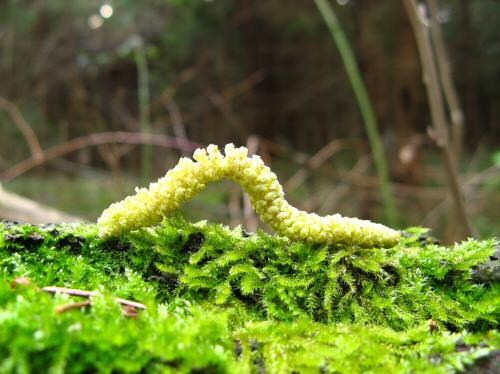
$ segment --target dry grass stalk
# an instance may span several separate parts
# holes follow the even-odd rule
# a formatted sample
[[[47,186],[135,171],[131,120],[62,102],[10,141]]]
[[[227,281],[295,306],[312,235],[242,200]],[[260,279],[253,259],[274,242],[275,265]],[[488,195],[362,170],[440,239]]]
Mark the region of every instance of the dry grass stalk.
[[[404,4],[413,28],[420,56],[424,76],[423,79],[427,90],[433,126],[431,133],[433,139],[440,148],[442,152],[450,191],[453,201],[457,219],[462,227],[462,233],[464,237],[472,236],[474,231],[467,212],[464,199],[460,185],[460,180],[450,140],[445,108],[443,102],[443,94],[439,83],[440,79],[430,38],[428,28],[420,17],[418,3],[414,0],[404,0]]]
[[[12,119],[14,123],[22,134],[26,141],[29,147],[33,159],[40,159],[42,156],[42,149],[39,141],[35,133],[29,123],[25,119],[20,110],[12,103],[4,98],[0,97],[0,109],[4,109],[8,113]]]

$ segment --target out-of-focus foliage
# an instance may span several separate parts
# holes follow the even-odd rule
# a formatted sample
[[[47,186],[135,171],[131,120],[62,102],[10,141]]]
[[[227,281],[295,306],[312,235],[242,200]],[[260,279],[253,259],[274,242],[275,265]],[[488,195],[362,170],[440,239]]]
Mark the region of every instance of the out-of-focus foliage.
[[[162,100],[165,91],[172,88],[181,108],[188,112],[185,121],[190,134],[210,142],[213,130],[217,128],[218,141],[243,140],[248,134],[257,133],[267,137],[279,137],[308,147],[321,145],[327,133],[329,137],[353,135],[353,123],[357,123],[355,135],[361,131],[358,115],[344,110],[357,111],[343,68],[321,18],[311,2],[299,1],[292,7],[283,7],[280,3],[185,0],[159,1],[52,1],[36,2],[11,0],[0,3],[0,39],[2,54],[0,59],[1,95],[16,101],[36,122],[41,135],[50,142],[64,121],[68,134],[82,133],[81,129],[137,128],[136,69],[132,54],[138,43],[144,43],[147,53],[156,130],[165,131],[168,122]],[[349,1],[338,9],[357,53],[379,120],[384,127],[398,137],[403,136],[398,127],[406,127],[407,133],[424,131],[428,117],[412,114],[406,117],[407,123],[398,122],[398,111],[409,112],[425,105],[418,68],[407,65],[399,37],[408,34],[404,48],[414,49],[411,32],[400,3],[376,3]],[[469,133],[477,140],[484,133],[498,134],[498,106],[500,91],[495,83],[500,73],[497,63],[500,51],[496,44],[500,21],[498,2],[491,0],[469,2],[442,0],[440,16],[452,57],[452,67],[465,108]],[[245,80],[257,71],[263,76],[235,96],[225,97],[223,91]],[[99,11],[105,4],[114,10],[109,18],[103,18]],[[407,97],[398,98],[400,85],[409,80],[415,81],[404,85]],[[315,130],[308,140],[300,139],[312,125]],[[193,68],[190,78],[182,77],[182,73]],[[400,67],[404,76],[389,73]],[[396,108],[387,111],[392,100]],[[220,93],[228,103],[220,102]],[[378,97],[384,93],[394,96]]]

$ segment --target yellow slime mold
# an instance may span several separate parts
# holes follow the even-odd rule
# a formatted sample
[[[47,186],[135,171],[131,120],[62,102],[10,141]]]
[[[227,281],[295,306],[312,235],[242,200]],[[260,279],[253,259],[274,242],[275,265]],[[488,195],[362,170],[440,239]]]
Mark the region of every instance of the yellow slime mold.
[[[285,200],[283,190],[275,175],[263,162],[259,156],[248,157],[248,151],[245,147],[235,148],[233,144],[227,144],[225,148],[225,157],[216,146],[211,144],[205,149],[197,149],[194,153],[194,161],[188,158],[181,158],[177,165],[155,183],[151,183],[149,188],[136,189],[136,195],[130,196],[106,209],[98,220],[99,235],[103,237],[119,235],[135,229],[157,223],[177,210],[181,204],[191,199],[210,183],[228,178],[237,183],[247,192],[256,211],[262,220],[280,234],[294,240],[312,243],[335,243],[368,247],[392,247],[400,241],[400,233],[383,225],[355,218],[343,217],[337,214],[322,217],[316,214],[301,211],[292,206]]]

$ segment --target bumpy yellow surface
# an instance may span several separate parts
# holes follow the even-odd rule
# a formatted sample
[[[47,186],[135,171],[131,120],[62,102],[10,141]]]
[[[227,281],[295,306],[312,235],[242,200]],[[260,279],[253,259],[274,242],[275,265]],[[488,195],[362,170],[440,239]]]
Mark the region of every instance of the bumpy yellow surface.
[[[389,247],[399,243],[400,233],[383,225],[360,219],[344,217],[338,214],[323,217],[296,209],[285,200],[283,190],[275,175],[263,162],[259,156],[248,157],[248,151],[245,147],[235,148],[233,144],[227,144],[225,148],[225,157],[216,146],[211,144],[205,149],[197,149],[193,157],[195,161],[182,157],[177,165],[155,183],[151,183],[149,189],[136,189],[136,195],[128,197],[122,201],[114,204],[104,211],[98,220],[99,234],[103,236],[119,235],[131,230],[157,223],[177,210],[181,204],[191,199],[210,183],[228,178],[239,184],[249,195],[255,209],[263,221],[279,233],[294,240],[316,243],[337,243],[370,247]]]

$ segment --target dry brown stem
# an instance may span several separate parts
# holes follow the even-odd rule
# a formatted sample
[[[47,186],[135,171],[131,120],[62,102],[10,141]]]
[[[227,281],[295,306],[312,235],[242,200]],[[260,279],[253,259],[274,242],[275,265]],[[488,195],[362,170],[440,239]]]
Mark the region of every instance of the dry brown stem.
[[[171,100],[175,95],[181,86],[186,83],[192,80],[196,75],[198,71],[205,63],[203,60],[199,66],[192,66],[187,68],[177,75],[175,82],[171,85],[167,87],[159,97],[156,104],[161,102],[163,104]]]
[[[0,109],[4,110],[8,113],[19,130],[21,132],[27,143],[31,153],[33,159],[40,159],[42,156],[42,149],[39,141],[35,133],[30,125],[26,120],[18,108],[12,103],[4,98],[0,97]]]
[[[327,196],[317,197],[313,204],[315,210],[323,209],[324,212],[335,212],[340,202],[345,199],[352,190],[352,186],[344,181],[344,179],[339,179],[340,183],[325,195]],[[358,175],[366,177],[366,172],[370,166],[372,161],[369,156],[365,156],[358,159],[358,161],[350,171],[351,175]],[[379,184],[376,180],[373,188],[378,188]]]
[[[254,86],[261,82],[265,77],[264,71],[259,70],[254,72],[247,77],[241,81],[231,86],[226,88],[222,91],[222,95],[227,99],[230,99],[234,97],[244,93],[251,90]]]
[[[147,144],[192,152],[201,145],[187,140],[178,140],[172,137],[160,134],[154,134],[131,132],[102,132],[80,137],[44,150],[39,158],[32,157],[22,161],[0,174],[0,180],[5,181],[9,181],[30,170],[46,162],[51,160],[87,147],[113,143],[130,144]]]
[[[89,291],[77,289],[62,287],[52,286],[48,286],[42,288],[43,291],[51,293],[56,293],[67,294],[71,296],[89,297],[97,295],[97,293],[93,291]]]
[[[285,190],[289,191],[294,189],[303,183],[306,178],[308,174],[308,170],[314,170],[318,168],[326,162],[330,158],[336,153],[345,147],[345,143],[341,140],[335,139],[323,147],[316,153],[312,157],[307,160],[306,165],[300,168],[284,185]]]
[[[57,294],[57,293],[66,294],[73,296],[85,297],[90,298],[98,295],[98,293],[94,291],[89,291],[77,289],[62,287],[52,286],[43,287],[41,290],[47,292]],[[113,298],[116,302],[122,305],[144,310],[148,308],[144,304],[124,299],[120,298]]]
[[[440,80],[429,35],[428,28],[421,20],[419,14],[418,5],[415,0],[404,0],[404,4],[413,28],[421,60],[423,72],[423,79],[427,90],[436,143],[442,151],[448,183],[458,220],[463,229],[463,235],[467,237],[472,235],[474,230],[467,214],[464,200],[461,189],[457,168],[449,138],[448,126],[445,109],[443,103],[443,95],[439,84]]]
[[[55,308],[56,313],[63,313],[70,310],[75,309],[79,309],[85,307],[91,306],[91,300],[84,300],[86,301],[72,303],[61,305]]]
[[[173,129],[176,139],[180,142],[187,141],[188,139],[185,127],[183,122],[181,113],[178,106],[174,100],[171,97],[165,104],[167,110],[169,114]],[[183,150],[183,155],[188,156],[190,152],[187,152],[187,150]]]
[[[26,277],[19,277],[17,278],[16,278],[11,282],[10,287],[14,289],[14,288],[23,287],[27,287],[32,285],[32,280]]]
[[[453,81],[452,76],[449,59],[443,39],[438,19],[438,5],[436,0],[428,0],[429,9],[432,23],[430,28],[432,39],[434,46],[436,60],[439,71],[439,76],[445,99],[449,109],[452,126],[451,138],[456,162],[458,163],[461,155],[464,129],[464,116]]]

